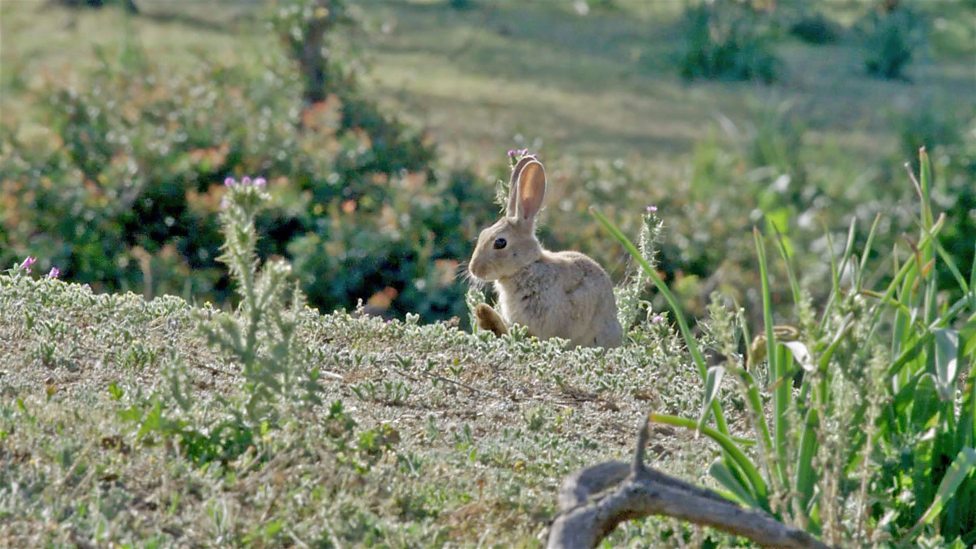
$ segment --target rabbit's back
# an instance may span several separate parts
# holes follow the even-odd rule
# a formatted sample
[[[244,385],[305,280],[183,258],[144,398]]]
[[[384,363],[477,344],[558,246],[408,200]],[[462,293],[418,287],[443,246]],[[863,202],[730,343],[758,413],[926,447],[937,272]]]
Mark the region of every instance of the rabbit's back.
[[[591,346],[614,347],[621,343],[622,331],[617,320],[612,282],[601,266],[584,254],[570,251],[556,253],[544,251],[542,257],[525,268],[514,276],[496,282],[502,315],[509,324],[518,323],[526,326],[531,334],[543,339],[553,337],[569,339],[574,346]]]

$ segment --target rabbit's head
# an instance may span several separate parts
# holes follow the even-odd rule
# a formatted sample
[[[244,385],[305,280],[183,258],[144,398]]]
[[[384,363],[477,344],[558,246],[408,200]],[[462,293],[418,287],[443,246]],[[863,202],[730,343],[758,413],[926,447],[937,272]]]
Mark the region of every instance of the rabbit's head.
[[[546,188],[546,175],[542,164],[533,156],[526,156],[517,163],[512,172],[506,215],[501,219],[480,233],[477,244],[469,265],[470,274],[481,280],[492,281],[512,276],[523,268],[539,259],[542,254],[542,248],[535,235],[535,218],[542,206]]]

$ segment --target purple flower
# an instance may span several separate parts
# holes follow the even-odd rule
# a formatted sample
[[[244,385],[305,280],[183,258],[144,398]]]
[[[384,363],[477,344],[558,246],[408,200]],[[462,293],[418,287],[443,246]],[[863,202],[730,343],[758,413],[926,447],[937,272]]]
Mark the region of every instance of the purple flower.
[[[653,324],[659,324],[663,322],[664,322],[664,318],[662,315],[656,314],[649,321]]]
[[[232,187],[236,185],[236,180],[232,177],[226,177],[224,181],[224,185],[227,187]]]
[[[54,279],[58,278],[60,274],[60,270],[57,267],[53,266],[52,267],[48,274],[47,273],[47,278]]]
[[[36,261],[36,258],[32,256],[27,256],[21,264],[19,268],[29,273],[30,273],[33,265]]]
[[[266,179],[262,177],[258,177],[254,180],[253,184],[258,187],[264,187],[266,184]]]
[[[512,149],[507,152],[507,154],[510,158],[515,159],[528,155],[528,149]]]
[[[649,213],[656,213],[658,209],[656,205],[648,205],[646,208],[646,212]]]
[[[241,181],[241,185],[247,186],[251,185],[252,182],[250,177],[246,176],[244,176]]]

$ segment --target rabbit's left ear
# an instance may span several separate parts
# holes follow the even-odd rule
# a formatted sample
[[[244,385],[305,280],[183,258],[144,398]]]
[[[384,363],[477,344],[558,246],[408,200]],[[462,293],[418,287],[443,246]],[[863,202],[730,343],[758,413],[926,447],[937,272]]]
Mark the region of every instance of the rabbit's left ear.
[[[518,187],[519,180],[522,170],[529,164],[537,159],[532,155],[526,155],[519,160],[512,170],[509,188],[509,196],[507,204],[506,213],[507,217],[517,217]]]
[[[519,175],[518,186],[517,219],[524,221],[532,221],[538,213],[542,206],[546,188],[546,175],[542,164],[536,160],[532,160],[523,167]]]

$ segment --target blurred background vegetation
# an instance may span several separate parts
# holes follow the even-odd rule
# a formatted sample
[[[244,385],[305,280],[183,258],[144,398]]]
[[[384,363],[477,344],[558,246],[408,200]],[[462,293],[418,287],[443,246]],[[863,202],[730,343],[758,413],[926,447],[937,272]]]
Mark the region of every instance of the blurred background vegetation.
[[[954,214],[941,242],[960,266],[971,266],[976,229],[976,1],[972,0],[252,0],[6,0],[0,4],[0,264],[11,266],[27,255],[38,256],[41,270],[57,264],[65,278],[105,291],[125,290],[222,302],[229,298],[228,280],[215,262],[220,241],[216,219],[227,176],[266,176],[276,204],[260,220],[262,255],[290,257],[311,304],[325,311],[363,301],[385,315],[419,314],[426,320],[464,317],[464,281],[457,276],[480,228],[496,219],[495,183],[507,174],[506,149],[526,147],[542,154],[552,182],[541,237],[551,249],[576,248],[598,259],[619,282],[631,271],[625,255],[594,223],[587,210],[594,205],[636,236],[646,205],[655,204],[665,224],[659,267],[692,315],[702,314],[709,294],[718,289],[760,312],[750,228],[777,231],[814,298],[829,290],[829,257],[843,247],[851,219],[858,220],[861,240],[880,212],[876,251],[914,234],[912,189],[903,167],[925,145],[934,159],[937,206]]]

